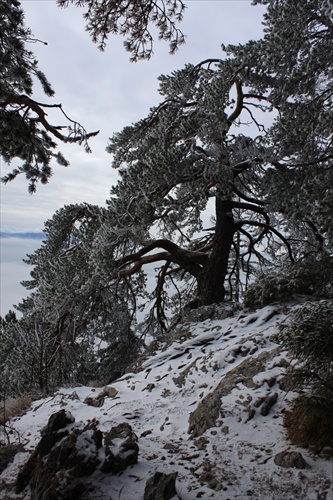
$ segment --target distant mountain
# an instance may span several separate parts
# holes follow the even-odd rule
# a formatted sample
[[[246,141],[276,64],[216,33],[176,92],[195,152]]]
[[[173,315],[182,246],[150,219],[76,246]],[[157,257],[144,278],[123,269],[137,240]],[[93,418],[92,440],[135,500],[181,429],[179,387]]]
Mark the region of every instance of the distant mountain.
[[[45,238],[45,234],[42,232],[16,232],[18,233],[12,232],[0,232],[0,238],[13,238],[32,239],[41,240]]]

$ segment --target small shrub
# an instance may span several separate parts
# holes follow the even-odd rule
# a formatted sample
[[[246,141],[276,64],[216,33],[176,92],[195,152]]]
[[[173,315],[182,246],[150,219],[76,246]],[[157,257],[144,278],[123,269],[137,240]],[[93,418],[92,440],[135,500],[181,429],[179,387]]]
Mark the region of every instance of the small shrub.
[[[300,446],[312,446],[319,451],[325,446],[333,446],[333,306],[333,300],[321,300],[316,302],[306,303],[297,309],[285,323],[280,326],[280,331],[277,337],[278,342],[287,350],[295,360],[295,364],[288,370],[286,375],[289,387],[301,395],[296,399],[293,409],[286,417],[286,424],[289,436],[292,441]]]
[[[325,298],[333,298],[333,258],[330,256],[317,261],[304,262],[286,266],[268,274],[263,273],[259,275],[254,283],[250,285],[244,296],[244,304],[248,307],[263,307],[273,302],[290,299],[294,295],[307,295]]]
[[[284,424],[287,429],[288,437],[294,445],[305,448],[311,448],[311,450],[317,453],[321,452],[324,448],[329,447],[333,450],[333,405],[327,406],[322,406],[310,398],[304,396],[298,398],[295,402],[291,411],[286,413],[284,420]]]
[[[0,425],[4,425],[8,420],[15,416],[20,414],[30,406],[36,396],[30,394],[26,394],[15,398],[9,398],[1,402],[0,407]]]

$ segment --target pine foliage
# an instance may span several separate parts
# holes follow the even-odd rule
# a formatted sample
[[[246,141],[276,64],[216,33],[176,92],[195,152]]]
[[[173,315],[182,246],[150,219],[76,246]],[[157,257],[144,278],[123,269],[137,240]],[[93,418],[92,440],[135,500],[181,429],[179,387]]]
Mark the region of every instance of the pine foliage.
[[[32,51],[27,48],[31,43],[38,42],[24,23],[24,14],[19,0],[0,0],[0,70],[1,74],[0,89],[0,154],[6,163],[10,164],[14,160],[21,163],[13,168],[12,172],[3,177],[2,181],[7,182],[15,179],[17,175],[24,173],[29,183],[29,191],[33,194],[39,181],[43,184],[48,182],[52,174],[51,161],[55,161],[60,165],[65,166],[69,164],[57,147],[56,139],[62,142],[76,142],[84,145],[86,151],[90,151],[87,139],[97,133],[87,133],[83,126],[69,118],[64,112],[61,104],[43,104],[33,99],[34,79],[41,84],[43,90],[47,97],[52,97],[55,92],[44,74],[38,67],[38,63]],[[47,108],[58,109],[64,121],[64,125],[52,125],[47,118]],[[63,128],[68,128],[68,136],[62,133]]]
[[[307,225],[312,228],[318,242],[333,242],[333,237],[331,221],[333,217],[332,174],[332,160],[333,156],[332,131],[333,113],[332,104],[333,88],[332,67],[333,37],[332,6],[329,0],[257,0],[253,3],[267,4],[267,11],[264,15],[265,37],[261,40],[241,46],[227,46],[228,53],[239,60],[239,72],[246,77],[252,91],[263,93],[279,113],[269,131],[269,138],[275,158],[275,168],[268,169],[261,186],[272,208],[278,210],[287,217],[294,237],[300,236],[299,229]],[[325,234],[325,241],[320,239]]]
[[[333,259],[331,255],[318,260],[301,262],[296,264],[283,266],[277,269],[264,272],[257,276],[255,282],[251,284],[245,293],[244,298],[244,304],[248,307],[263,307],[273,302],[284,301],[292,299],[299,295],[312,296],[318,298],[329,298],[333,299]]]
[[[57,0],[59,7],[66,7],[71,3],[77,6],[88,8],[83,17],[86,21],[86,29],[91,35],[93,40],[101,50],[105,49],[109,34],[119,34],[126,37],[124,44],[125,49],[131,54],[131,61],[136,61],[144,59],[150,59],[153,53],[153,27],[157,29],[158,39],[169,42],[171,55],[185,42],[185,38],[178,26],[182,19],[185,6],[182,0],[160,0],[156,1],[136,0],[102,0]]]
[[[46,238],[41,247],[27,258],[26,262],[34,267],[31,272],[32,280],[22,283],[33,292],[17,307],[23,316],[18,320],[3,321],[2,335],[5,340],[1,349],[2,367],[4,371],[7,390],[16,393],[26,390],[47,390],[65,383],[87,383],[92,380],[98,380],[102,383],[108,382],[123,372],[128,363],[136,356],[140,343],[131,330],[131,315],[130,308],[131,300],[121,284],[104,280],[104,274],[100,276],[92,258],[95,232],[101,227],[104,210],[92,205],[83,204],[67,206],[57,212],[52,219],[45,223]]]
[[[333,417],[333,327],[332,320],[333,316],[333,303],[331,299],[305,303],[293,312],[289,321],[281,325],[278,340],[284,348],[288,350],[295,361],[287,373],[288,386],[301,395],[295,402],[293,412],[289,418],[291,427],[290,432],[296,442],[301,437],[296,434],[304,434],[303,440],[309,443],[313,442],[316,447],[322,447],[333,443],[332,421]]]

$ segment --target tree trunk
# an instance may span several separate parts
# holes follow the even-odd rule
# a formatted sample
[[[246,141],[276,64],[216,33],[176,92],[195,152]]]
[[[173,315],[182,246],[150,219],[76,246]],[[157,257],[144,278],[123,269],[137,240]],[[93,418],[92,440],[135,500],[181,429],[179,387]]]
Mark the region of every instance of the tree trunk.
[[[218,196],[216,199],[216,225],[212,251],[207,262],[198,279],[198,297],[201,305],[207,305],[224,301],[225,297],[225,289],[224,284],[228,270],[228,261],[235,231],[235,226],[232,211],[232,205],[231,201],[221,200]]]

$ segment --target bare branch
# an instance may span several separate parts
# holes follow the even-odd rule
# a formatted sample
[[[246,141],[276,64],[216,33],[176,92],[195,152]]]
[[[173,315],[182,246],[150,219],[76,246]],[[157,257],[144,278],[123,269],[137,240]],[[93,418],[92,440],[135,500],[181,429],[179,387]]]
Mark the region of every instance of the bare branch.
[[[121,277],[133,275],[141,269],[145,264],[162,261],[172,262],[177,264],[194,276],[198,276],[208,258],[207,254],[202,252],[182,249],[182,248],[170,241],[163,239],[150,242],[140,242],[144,246],[138,252],[127,255],[115,261],[115,265],[118,269],[115,274],[116,276]],[[148,255],[147,254],[157,248],[162,248],[167,251]],[[129,266],[131,267],[124,269],[123,268]]]
[[[243,104],[244,98],[243,94],[242,85],[241,83],[237,78],[234,83],[235,83],[237,94],[236,106],[234,110],[229,116],[227,119],[227,123],[231,126],[235,120],[239,117],[243,108]]]
[[[261,222],[253,220],[246,220],[242,221],[239,221],[234,224],[236,225],[238,230],[240,230],[244,225],[248,225],[257,227],[261,227],[266,229],[272,233],[274,233],[285,245],[288,251],[288,254],[291,261],[294,262],[294,257],[293,259],[292,250],[289,241],[277,230],[273,227],[268,224]]]
[[[207,64],[208,64],[208,68],[209,68],[211,64],[216,64],[221,63],[221,59],[211,58],[210,58],[202,61],[194,66],[193,71],[198,70],[196,69],[201,69],[201,67]]]
[[[232,201],[232,208],[238,208],[244,210],[249,210],[253,212],[257,213],[261,215],[265,218],[266,222],[269,226],[270,220],[268,215],[261,206],[259,207],[250,203],[240,202],[236,201]]]
[[[11,94],[7,94],[6,101],[0,104],[1,107],[5,108],[9,105],[18,105],[23,107],[21,109],[26,108],[25,114],[27,115],[30,109],[37,114],[38,118],[33,120],[41,123],[47,131],[63,142],[68,142],[72,143],[77,142],[81,143],[86,141],[90,138],[97,135],[99,131],[88,133],[85,130],[82,126],[68,117],[62,108],[62,104],[43,104],[37,102],[25,95]],[[47,115],[43,108],[45,107],[50,108],[59,108],[61,111],[68,120],[74,124],[74,128],[75,136],[64,136],[59,130],[64,126],[54,126],[49,123],[46,118]]]
[[[261,200],[248,196],[240,191],[236,186],[233,186],[233,192],[240,198],[250,203],[256,204],[260,206],[264,206],[268,204],[267,203]]]

